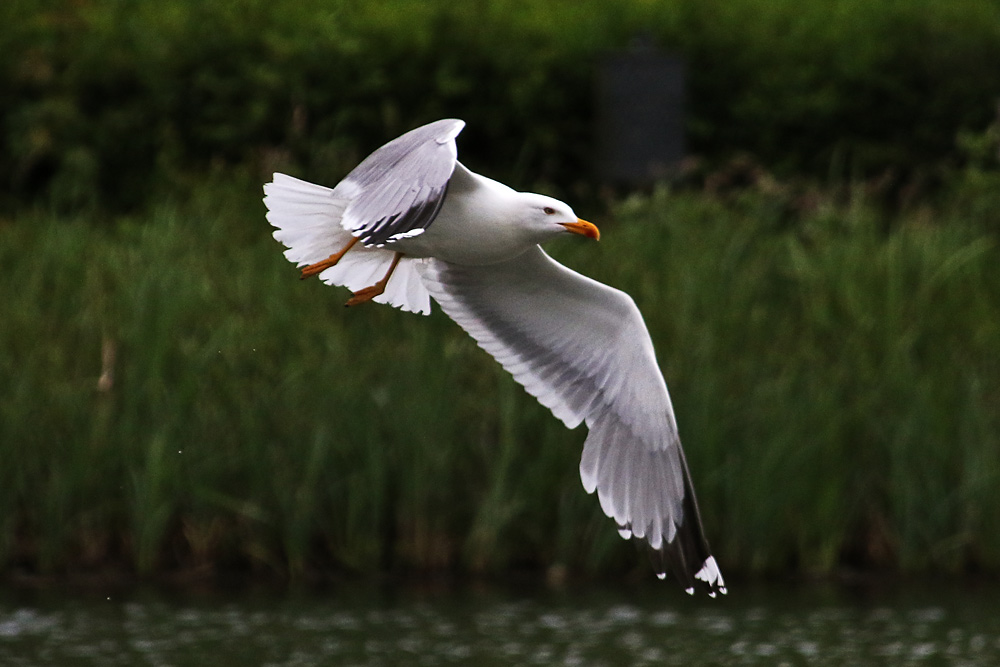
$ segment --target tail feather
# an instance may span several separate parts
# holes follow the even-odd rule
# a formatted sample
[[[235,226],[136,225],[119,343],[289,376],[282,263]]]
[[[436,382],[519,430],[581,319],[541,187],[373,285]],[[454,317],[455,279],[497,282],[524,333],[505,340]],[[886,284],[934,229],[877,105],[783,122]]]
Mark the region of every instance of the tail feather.
[[[264,203],[268,210],[266,218],[276,229],[272,236],[287,247],[285,257],[300,267],[326,259],[350,240],[350,233],[341,228],[341,219],[350,201],[334,197],[331,189],[281,174],[275,173],[273,181],[264,186]]]
[[[350,200],[337,195],[333,189],[311,183],[283,174],[275,173],[272,182],[264,186],[264,203],[268,210],[266,218],[276,229],[273,234],[274,238],[286,246],[285,257],[300,267],[321,261],[343,248],[352,238],[350,232],[343,228],[341,222]],[[357,243],[338,263],[318,274],[323,283],[347,287],[354,292],[373,284],[384,276],[391,263],[394,253],[391,249],[367,248]],[[383,294],[373,299],[377,302],[387,304],[409,312],[430,314],[430,297],[416,270],[418,259],[404,258],[399,263]]]

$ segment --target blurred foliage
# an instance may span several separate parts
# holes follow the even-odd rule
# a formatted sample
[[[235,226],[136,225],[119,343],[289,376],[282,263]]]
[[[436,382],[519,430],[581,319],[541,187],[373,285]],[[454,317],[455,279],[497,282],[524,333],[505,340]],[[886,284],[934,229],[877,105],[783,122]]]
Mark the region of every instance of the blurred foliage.
[[[25,201],[45,201],[65,210],[92,207],[130,208],[161,191],[198,180],[218,166],[249,163],[260,178],[277,167],[331,184],[375,146],[422,122],[453,115],[471,122],[461,140],[464,161],[516,186],[543,184],[556,192],[574,187],[580,196],[592,182],[592,71],[602,55],[627,48],[633,36],[644,34],[686,60],[689,69],[688,134],[690,150],[716,164],[746,152],[780,175],[796,173],[849,181],[889,172],[904,183],[960,159],[955,140],[960,132],[981,131],[994,118],[1000,82],[1000,4],[993,0],[942,3],[929,0],[853,0],[798,2],[779,0],[626,1],[582,0],[539,3],[526,0],[402,0],[362,3],[345,0],[257,0],[137,2],[133,0],[7,0],[0,9],[0,168],[0,207],[10,210]]]
[[[425,318],[374,305],[344,311],[346,292],[299,279],[267,232],[256,179],[226,177],[195,188],[191,197],[156,202],[148,213],[95,225],[91,217],[25,213],[0,230],[0,422],[0,572],[56,572],[119,569],[144,573],[243,569],[296,576],[318,571],[402,571],[419,568],[488,572],[557,565],[590,575],[645,571],[645,562],[580,486],[578,466],[584,432],[567,430],[439,311]],[[919,204],[889,218],[860,185],[844,191],[804,190],[767,181],[710,195],[664,189],[627,199],[604,227],[600,245],[569,238],[548,248],[562,261],[632,294],[645,316],[671,392],[707,531],[725,573],[832,573],[845,566],[939,571],[1000,570],[1000,356],[999,206],[984,182],[992,173],[970,170],[939,205]]]
[[[599,59],[645,33],[688,61],[688,146],[703,159],[687,171],[688,192],[660,189],[618,205],[601,245],[560,244],[557,256],[633,294],[646,316],[674,398],[708,531],[725,570],[830,572],[845,564],[919,570],[1000,569],[996,532],[1000,415],[999,124],[1000,5],[996,2],[720,0],[698,2],[343,1],[7,0],[0,13],[0,265],[0,460],[0,570],[58,571],[120,565],[140,572],[235,566],[291,574],[332,567],[360,570],[453,567],[482,571],[561,563],[591,573],[635,567],[635,554],[578,484],[579,432],[567,432],[440,313],[426,320],[378,307],[343,312],[340,295],[317,283],[301,284],[266,232],[258,185],[276,168],[332,184],[378,144],[422,122],[445,116],[466,118],[461,154],[469,166],[511,183],[587,197],[591,165],[592,72]],[[881,206],[892,189],[899,207]]]

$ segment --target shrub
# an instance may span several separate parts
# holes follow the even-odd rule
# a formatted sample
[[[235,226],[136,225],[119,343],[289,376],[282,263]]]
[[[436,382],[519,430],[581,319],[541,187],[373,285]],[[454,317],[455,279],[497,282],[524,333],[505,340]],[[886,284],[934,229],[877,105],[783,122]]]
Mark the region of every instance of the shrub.
[[[929,171],[954,158],[957,132],[983,129],[994,117],[1000,74],[1000,7],[988,0],[954,3],[847,0],[841,3],[743,0],[662,3],[585,1],[534,4],[523,0],[356,3],[324,0],[136,3],[125,0],[64,1],[18,0],[4,4],[0,46],[9,55],[0,66],[0,152],[0,201],[9,209],[22,200],[43,198],[67,208],[99,205],[136,206],[154,192],[196,179],[218,165],[249,164],[262,176],[277,165],[331,183],[377,145],[420,123],[444,116],[460,116],[471,122],[462,140],[463,157],[473,166],[519,186],[542,184],[553,190],[593,185],[591,72],[604,53],[625,48],[633,36],[644,32],[688,62],[688,146],[713,163],[749,151],[772,170],[849,180],[892,169],[901,180]]]

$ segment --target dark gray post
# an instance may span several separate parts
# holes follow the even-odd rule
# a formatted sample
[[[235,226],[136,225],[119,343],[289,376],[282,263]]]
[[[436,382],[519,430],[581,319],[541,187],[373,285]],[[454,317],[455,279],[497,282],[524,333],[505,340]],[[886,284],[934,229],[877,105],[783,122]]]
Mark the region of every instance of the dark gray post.
[[[675,173],[684,155],[683,119],[684,65],[679,59],[657,51],[647,40],[637,41],[630,51],[609,57],[599,67],[597,75],[597,122],[598,176],[607,181],[629,185],[644,185],[666,178]]]

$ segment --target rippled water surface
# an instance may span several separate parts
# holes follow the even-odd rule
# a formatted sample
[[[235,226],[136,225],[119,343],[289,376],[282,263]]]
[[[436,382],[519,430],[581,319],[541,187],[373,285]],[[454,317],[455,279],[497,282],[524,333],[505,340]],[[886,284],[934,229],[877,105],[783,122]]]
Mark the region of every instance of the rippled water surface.
[[[528,588],[430,590],[328,587],[307,592],[272,591],[193,593],[148,591],[0,592],[0,665],[477,665],[685,665],[911,664],[1000,665],[1000,586],[949,583],[935,588],[901,584],[865,590],[824,587],[732,586],[726,599],[691,598],[654,580],[641,587],[595,588],[557,592]]]

